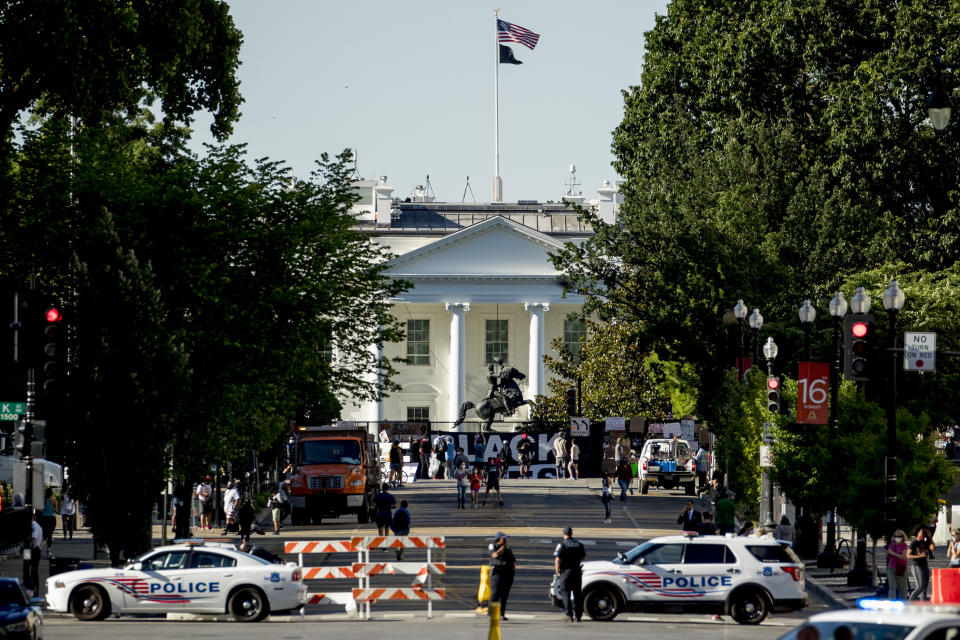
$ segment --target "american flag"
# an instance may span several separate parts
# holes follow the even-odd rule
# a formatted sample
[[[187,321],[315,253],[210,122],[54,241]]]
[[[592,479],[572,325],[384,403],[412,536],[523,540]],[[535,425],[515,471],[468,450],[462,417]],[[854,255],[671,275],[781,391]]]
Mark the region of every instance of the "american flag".
[[[527,29],[499,19],[497,19],[498,38],[500,42],[513,42],[521,44],[533,50],[539,39],[539,35]]]

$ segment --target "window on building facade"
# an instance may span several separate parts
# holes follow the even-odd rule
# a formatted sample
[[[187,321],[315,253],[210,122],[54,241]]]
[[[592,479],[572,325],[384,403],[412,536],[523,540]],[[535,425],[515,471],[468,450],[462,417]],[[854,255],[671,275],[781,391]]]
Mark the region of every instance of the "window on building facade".
[[[490,319],[485,320],[485,364],[495,363],[498,360],[508,361],[508,320]]]
[[[429,350],[430,346],[429,335],[429,319],[411,319],[407,321],[407,363],[413,365],[429,365],[430,361]]]
[[[333,343],[330,336],[326,336],[322,338],[318,349],[322,362],[330,365],[333,361]]]
[[[430,418],[429,415],[430,406],[407,406],[407,422],[428,422]]]
[[[580,351],[581,345],[586,339],[586,323],[581,319],[565,319],[563,327],[563,343],[565,348],[569,350],[573,357],[574,362],[580,362]]]

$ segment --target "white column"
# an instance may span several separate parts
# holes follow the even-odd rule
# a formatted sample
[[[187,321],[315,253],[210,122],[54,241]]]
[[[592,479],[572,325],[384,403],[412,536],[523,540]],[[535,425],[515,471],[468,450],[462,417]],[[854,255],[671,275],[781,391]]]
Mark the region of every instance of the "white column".
[[[374,400],[367,400],[364,413],[366,421],[378,423],[384,418],[384,399],[378,401]],[[369,378],[372,382],[376,382],[380,375],[380,366],[378,364],[385,354],[382,345],[375,344],[371,344],[368,348],[376,363],[369,374]]]
[[[544,393],[544,366],[543,362],[544,348],[544,322],[543,313],[549,310],[549,303],[525,303],[523,308],[530,313],[529,338],[529,345],[528,380],[526,399],[534,399],[535,395]]]
[[[448,399],[449,397],[447,420],[452,422],[457,419],[460,406],[465,399],[465,312],[469,311],[470,307],[469,303],[446,303],[445,308],[451,314],[450,327],[450,351],[448,367]]]

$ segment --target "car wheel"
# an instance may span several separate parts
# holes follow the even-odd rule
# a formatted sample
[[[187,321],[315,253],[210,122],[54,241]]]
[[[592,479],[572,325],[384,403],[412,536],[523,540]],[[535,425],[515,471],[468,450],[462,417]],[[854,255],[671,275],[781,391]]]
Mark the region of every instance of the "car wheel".
[[[269,607],[262,592],[255,588],[251,587],[244,587],[239,589],[231,595],[228,604],[228,611],[236,620],[240,621],[253,622],[263,620],[269,613]]]
[[[620,595],[613,587],[605,586],[601,586],[589,590],[584,596],[584,608],[587,613],[593,620],[602,621],[608,621],[614,619],[620,611]]]
[[[730,610],[731,616],[737,623],[755,625],[760,623],[767,617],[768,611],[768,605],[766,597],[757,589],[744,589],[734,594],[731,603]]]
[[[695,484],[695,482],[691,482],[684,485],[686,495],[695,495],[696,491]]]
[[[645,480],[641,480],[640,485],[640,491],[641,495],[647,495],[648,493],[649,487],[649,483]]]
[[[366,499],[365,497],[360,509],[357,513],[357,518],[358,524],[366,524],[369,520],[370,516]]]
[[[108,616],[110,612],[109,600],[103,590],[96,586],[90,585],[85,585],[80,587],[72,594],[70,602],[70,610],[77,619],[83,621],[95,621],[102,620]]]

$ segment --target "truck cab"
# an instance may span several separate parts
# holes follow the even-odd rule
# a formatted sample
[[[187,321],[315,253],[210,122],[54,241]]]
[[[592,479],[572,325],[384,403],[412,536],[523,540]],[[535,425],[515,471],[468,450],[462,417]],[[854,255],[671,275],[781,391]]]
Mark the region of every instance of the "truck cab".
[[[650,486],[656,486],[671,490],[682,485],[687,495],[695,495],[696,485],[696,463],[687,440],[661,439],[650,439],[645,442],[638,462],[638,470],[641,494],[647,494]]]
[[[370,510],[379,484],[379,471],[374,439],[364,428],[344,428],[336,426],[299,427],[295,432],[292,460],[294,471],[289,483],[290,493],[291,518],[294,525],[309,523],[320,524],[323,518],[356,513],[358,524],[368,523]]]

